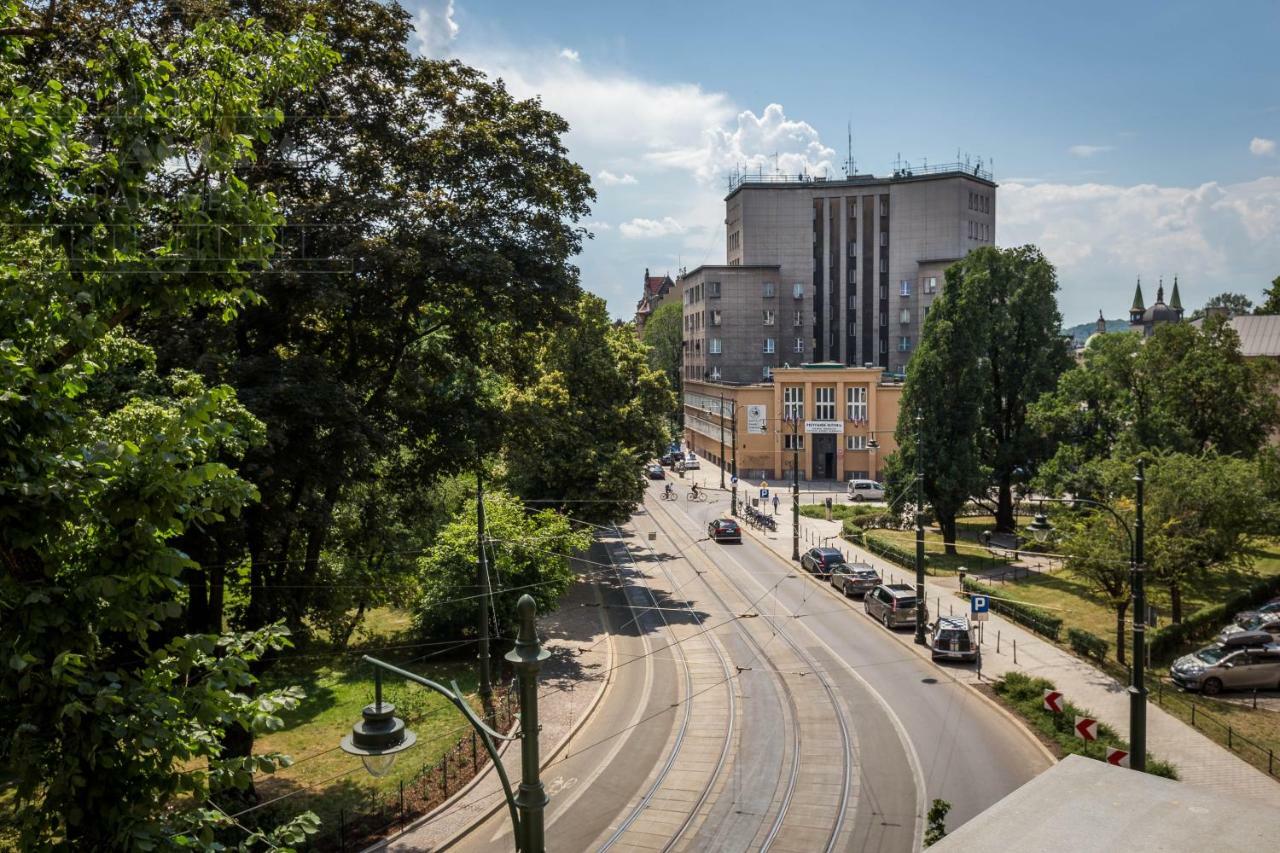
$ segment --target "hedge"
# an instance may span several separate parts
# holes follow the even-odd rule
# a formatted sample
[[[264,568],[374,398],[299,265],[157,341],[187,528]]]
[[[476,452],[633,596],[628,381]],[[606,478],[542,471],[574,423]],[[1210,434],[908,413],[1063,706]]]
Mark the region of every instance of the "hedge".
[[[880,539],[863,533],[860,540],[865,548],[878,556],[896,563],[906,568],[915,568],[915,553],[886,542]],[[928,558],[926,554],[925,564],[928,565]]]
[[[993,690],[1016,710],[1031,726],[1056,742],[1065,754],[1077,754],[1100,761],[1105,760],[1107,746],[1128,750],[1129,746],[1110,726],[1099,722],[1097,741],[1085,741],[1076,735],[1074,725],[1076,716],[1096,718],[1093,714],[1067,701],[1063,701],[1063,711],[1057,714],[1043,708],[1043,691],[1055,689],[1053,683],[1043,678],[1034,678],[1018,671],[1010,671],[993,683]],[[1155,759],[1148,754],[1146,764],[1147,773],[1172,779],[1178,779],[1176,767],[1168,762]]]
[[[1040,609],[1020,602],[997,598],[1000,594],[997,590],[967,578],[961,583],[963,591],[989,596],[991,609],[1056,642],[1063,624],[1063,619],[1051,615]]]
[[[1067,632],[1068,642],[1072,649],[1082,656],[1095,658],[1099,660],[1105,659],[1108,651],[1108,645],[1106,641],[1087,631],[1075,628],[1069,628]]]
[[[1181,623],[1171,624],[1154,632],[1149,640],[1152,659],[1163,660],[1182,652],[1187,646],[1213,637],[1235,613],[1252,608],[1280,594],[1280,575],[1269,577],[1228,598],[1225,602],[1204,607],[1183,619]]]

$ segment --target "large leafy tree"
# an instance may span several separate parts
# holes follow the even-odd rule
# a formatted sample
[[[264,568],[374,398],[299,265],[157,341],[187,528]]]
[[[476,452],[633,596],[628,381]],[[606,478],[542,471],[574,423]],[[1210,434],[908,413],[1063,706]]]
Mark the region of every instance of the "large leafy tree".
[[[1117,661],[1124,665],[1126,661],[1125,644],[1126,618],[1131,596],[1131,571],[1129,539],[1112,516],[1102,511],[1090,511],[1073,518],[1063,517],[1063,539],[1059,548],[1067,554],[1066,565],[1110,605],[1115,613],[1115,636]],[[1132,504],[1126,504],[1119,507],[1122,512],[1131,514]]]
[[[1242,315],[1248,315],[1253,311],[1254,305],[1244,294],[1225,292],[1210,298],[1203,307],[1193,311],[1188,319],[1192,321],[1204,318],[1210,309],[1222,308],[1227,310],[1229,316]]]
[[[665,375],[678,401],[681,397],[683,352],[683,305],[677,301],[667,301],[658,307],[646,322],[644,330],[644,342],[650,347],[649,362],[652,367]],[[678,405],[672,419],[680,417],[684,407]]]
[[[603,299],[586,293],[578,301],[575,322],[564,329],[531,335],[523,344],[534,372],[510,392],[506,445],[507,483],[516,494],[544,505],[562,506],[580,518],[601,523],[627,517],[644,496],[641,463],[659,452],[668,438],[667,419],[675,403],[665,377],[649,366],[645,349],[628,327],[616,327],[610,322]]]
[[[196,565],[176,544],[191,531],[233,517],[256,498],[256,489],[230,466],[262,438],[261,424],[237,402],[232,390],[187,371],[158,368],[152,351],[128,336],[126,324],[198,310],[226,318],[253,302],[250,273],[268,266],[281,218],[271,195],[237,177],[236,168],[255,154],[255,144],[281,121],[280,101],[325,74],[335,59],[309,27],[284,35],[253,24],[207,23],[157,49],[129,32],[108,29],[78,61],[94,81],[61,80],[33,40],[57,35],[52,12],[37,20],[8,0],[0,4],[0,383],[0,643],[3,647],[0,760],[16,777],[22,842],[27,849],[146,849],[214,843],[209,829],[225,819],[204,803],[211,788],[234,788],[285,760],[277,755],[224,759],[218,741],[229,725],[253,729],[279,723],[273,711],[297,700],[292,690],[248,698],[251,662],[285,641],[278,628],[224,637],[182,634],[180,575]],[[271,842],[296,836],[297,824]]]
[[[1257,307],[1255,313],[1262,315],[1271,315],[1280,314],[1280,275],[1273,279],[1269,288],[1265,289],[1263,294],[1264,298],[1263,302]]]

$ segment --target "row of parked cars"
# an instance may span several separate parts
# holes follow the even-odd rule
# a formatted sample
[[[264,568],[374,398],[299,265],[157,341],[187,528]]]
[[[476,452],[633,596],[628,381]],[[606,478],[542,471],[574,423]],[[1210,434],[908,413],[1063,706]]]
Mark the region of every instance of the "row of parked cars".
[[[840,551],[834,548],[814,547],[801,556],[801,565],[806,571],[826,579],[847,597],[862,598],[865,614],[883,624],[888,629],[915,628],[918,599],[915,588],[907,584],[885,583],[872,565],[858,561],[848,562]],[[935,660],[978,660],[979,650],[972,624],[966,616],[940,617],[929,626],[931,656]],[[923,605],[925,621],[930,620],[927,605]]]
[[[1181,687],[1211,695],[1227,690],[1265,690],[1280,689],[1280,596],[1254,610],[1236,614],[1232,624],[1223,629],[1213,644],[1176,660],[1170,669],[1171,679]]]

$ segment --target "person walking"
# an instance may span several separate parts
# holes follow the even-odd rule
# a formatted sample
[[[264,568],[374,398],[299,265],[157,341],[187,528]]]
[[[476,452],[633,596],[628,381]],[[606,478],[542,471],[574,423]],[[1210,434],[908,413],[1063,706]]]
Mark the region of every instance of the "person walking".
[[[776,516],[778,512],[779,504],[779,498],[777,494],[772,496],[773,510],[773,514]]]

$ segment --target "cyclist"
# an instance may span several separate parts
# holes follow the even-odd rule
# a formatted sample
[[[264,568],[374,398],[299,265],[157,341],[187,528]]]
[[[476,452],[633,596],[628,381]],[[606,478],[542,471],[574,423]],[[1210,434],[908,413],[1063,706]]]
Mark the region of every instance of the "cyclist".
[[[670,500],[674,495],[674,490],[672,484],[669,482],[665,484],[663,496],[664,499]]]
[[[690,499],[695,501],[699,499],[699,492],[697,484],[692,484],[690,492]]]

